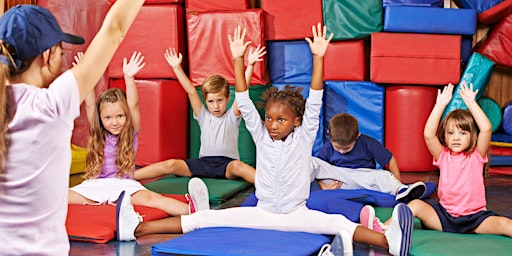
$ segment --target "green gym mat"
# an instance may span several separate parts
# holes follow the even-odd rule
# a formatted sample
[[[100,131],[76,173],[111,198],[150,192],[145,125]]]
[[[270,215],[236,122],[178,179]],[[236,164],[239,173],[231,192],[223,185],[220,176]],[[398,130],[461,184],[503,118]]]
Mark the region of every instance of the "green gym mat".
[[[202,178],[208,188],[210,204],[211,208],[214,208],[224,202],[236,193],[252,186],[252,184],[243,180],[231,180],[207,178]],[[160,179],[143,185],[148,189],[161,194],[184,194],[188,193],[188,183],[191,177],[181,177],[170,175]]]
[[[460,234],[444,232],[433,230],[422,230],[419,219],[415,218],[415,224],[413,233],[411,255],[416,256],[440,256],[444,255],[448,256],[459,255],[484,255],[488,256],[493,255],[510,255],[512,248],[512,238],[504,236],[495,235],[473,234]],[[392,208],[380,208],[375,208],[376,216],[383,221],[387,220],[392,215]]]

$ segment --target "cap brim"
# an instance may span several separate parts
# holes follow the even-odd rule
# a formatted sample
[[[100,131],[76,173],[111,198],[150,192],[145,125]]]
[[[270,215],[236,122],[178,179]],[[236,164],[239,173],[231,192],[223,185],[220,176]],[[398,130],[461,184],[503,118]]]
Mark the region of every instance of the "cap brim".
[[[76,44],[83,44],[85,42],[84,38],[74,35],[65,33],[64,32],[62,41],[67,42],[65,43]]]

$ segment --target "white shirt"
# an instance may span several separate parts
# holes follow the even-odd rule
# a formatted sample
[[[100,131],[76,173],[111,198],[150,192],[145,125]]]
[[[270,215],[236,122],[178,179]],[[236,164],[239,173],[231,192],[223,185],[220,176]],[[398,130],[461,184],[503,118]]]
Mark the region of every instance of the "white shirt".
[[[215,117],[209,112],[207,108],[203,106],[198,117],[193,116],[197,120],[201,130],[201,134],[200,138],[201,144],[199,153],[199,157],[210,156],[223,156],[235,159],[239,159],[238,142],[239,132],[239,128],[241,120],[241,116],[236,116],[232,108],[228,109],[225,114],[219,117]]]

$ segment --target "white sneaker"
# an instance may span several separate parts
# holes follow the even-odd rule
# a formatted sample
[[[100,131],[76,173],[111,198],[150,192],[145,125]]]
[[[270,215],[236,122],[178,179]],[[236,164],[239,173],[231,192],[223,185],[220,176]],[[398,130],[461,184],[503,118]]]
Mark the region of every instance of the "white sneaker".
[[[380,219],[375,216],[375,211],[373,207],[369,205],[365,205],[362,209],[360,213],[360,224],[363,226],[383,234],[387,228],[380,220]]]
[[[426,190],[426,187],[425,183],[420,181],[410,185],[405,185],[400,188],[397,193],[395,200],[404,203],[408,203],[413,200],[416,199],[420,199],[424,194]]]
[[[408,206],[402,203],[398,203],[394,208],[392,215],[392,221],[385,233],[388,242],[389,248],[389,253],[396,256],[408,256],[411,248],[412,236],[414,221],[412,213]]]
[[[208,190],[206,184],[199,178],[195,177],[191,178],[188,184],[188,193],[186,197],[189,202],[189,213],[193,213],[198,211],[210,209],[209,199],[209,195]]]
[[[318,254],[318,256],[352,256],[353,254],[353,250],[352,239],[349,234],[346,230],[341,230],[334,238],[332,243],[330,245],[328,244],[324,244],[320,250]]]
[[[134,209],[131,203],[131,199],[130,195],[126,196],[124,190],[120,195],[117,201],[116,206],[116,232],[118,241],[129,241],[136,240],[134,233],[137,226],[142,222],[142,218]]]

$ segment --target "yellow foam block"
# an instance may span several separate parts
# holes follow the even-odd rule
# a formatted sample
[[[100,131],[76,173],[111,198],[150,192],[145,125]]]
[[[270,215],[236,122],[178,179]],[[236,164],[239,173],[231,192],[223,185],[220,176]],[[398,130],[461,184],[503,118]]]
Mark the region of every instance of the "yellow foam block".
[[[75,174],[84,173],[86,164],[87,149],[73,144],[71,144],[72,158],[72,160],[70,168],[70,174]]]

